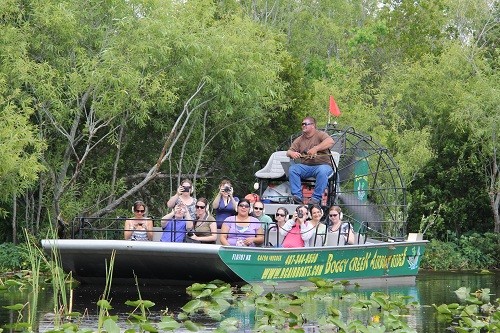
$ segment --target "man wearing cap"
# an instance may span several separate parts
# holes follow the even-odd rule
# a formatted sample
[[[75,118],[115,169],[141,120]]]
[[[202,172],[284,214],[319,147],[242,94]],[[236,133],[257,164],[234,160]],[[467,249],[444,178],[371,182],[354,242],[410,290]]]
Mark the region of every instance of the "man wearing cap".
[[[301,185],[301,179],[309,178],[311,177],[315,178],[315,188],[311,199],[308,203],[315,204],[319,204],[325,189],[327,187],[329,178],[333,173],[330,158],[330,148],[334,145],[334,140],[325,132],[316,129],[316,122],[314,118],[308,116],[302,120],[302,134],[294,140],[287,152],[287,156],[295,161],[289,168],[289,180],[294,203],[299,204],[303,203],[303,199]]]

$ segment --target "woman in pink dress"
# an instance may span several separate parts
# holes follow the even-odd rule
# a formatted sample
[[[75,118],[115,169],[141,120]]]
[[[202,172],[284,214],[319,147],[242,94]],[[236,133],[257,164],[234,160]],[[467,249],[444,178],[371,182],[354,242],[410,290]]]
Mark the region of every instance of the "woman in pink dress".
[[[301,247],[305,247],[305,242],[308,242],[311,237],[311,233],[307,231],[313,228],[307,220],[308,215],[308,211],[307,206],[303,205],[298,206],[291,219],[287,221],[279,231],[281,236],[285,236],[281,246],[285,248]]]

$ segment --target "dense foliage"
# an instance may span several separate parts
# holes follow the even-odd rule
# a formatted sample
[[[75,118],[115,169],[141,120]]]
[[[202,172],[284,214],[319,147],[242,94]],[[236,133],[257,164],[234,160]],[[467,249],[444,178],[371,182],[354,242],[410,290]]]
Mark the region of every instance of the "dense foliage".
[[[196,196],[213,197],[215,187],[223,176],[232,179],[240,197],[252,190],[253,174],[279,144],[299,129],[300,118],[309,113],[323,123],[328,122],[328,95],[334,95],[343,113],[336,121],[368,133],[394,153],[409,188],[409,231],[426,231],[426,238],[444,239],[449,231],[459,236],[469,231],[500,231],[500,184],[497,130],[500,102],[498,65],[499,1],[437,0],[401,1],[275,0],[105,1],[5,0],[0,2],[0,143],[0,233],[5,240],[17,240],[17,226],[24,226],[40,237],[57,216],[66,221],[80,215],[127,215],[132,202],[141,198],[149,204],[152,215],[161,217],[166,211],[165,202],[182,177],[195,179]]]
[[[500,234],[488,232],[480,234],[478,233],[471,233],[457,237],[454,233],[448,232],[446,241],[440,241],[435,239],[431,240],[426,248],[426,252],[421,263],[421,268],[425,269],[442,270],[467,270],[490,269],[500,269]]]
[[[27,250],[25,244],[17,245],[17,246],[12,243],[2,243],[0,246],[0,273],[18,271],[24,269],[29,269],[29,266]]]

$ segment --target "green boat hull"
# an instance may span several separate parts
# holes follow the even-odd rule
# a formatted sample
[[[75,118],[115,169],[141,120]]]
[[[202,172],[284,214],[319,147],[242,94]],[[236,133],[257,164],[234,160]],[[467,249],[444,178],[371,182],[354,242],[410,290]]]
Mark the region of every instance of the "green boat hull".
[[[282,248],[257,248],[223,247],[219,248],[219,255],[223,262],[244,281],[251,283],[255,282],[274,281],[278,282],[291,281],[304,281],[310,278],[320,278],[334,280],[355,280],[359,279],[415,277],[418,272],[420,261],[424,253],[426,241],[411,242],[385,243],[359,245],[288,249]]]

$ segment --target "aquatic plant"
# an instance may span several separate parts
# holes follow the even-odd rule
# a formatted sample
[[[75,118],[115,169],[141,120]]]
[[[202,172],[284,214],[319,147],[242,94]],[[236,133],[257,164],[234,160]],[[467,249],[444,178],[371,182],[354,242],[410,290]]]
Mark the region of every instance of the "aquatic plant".
[[[97,303],[99,310],[97,332],[121,332],[116,322],[118,318],[117,316],[111,316],[109,311],[112,307],[109,301],[109,295],[111,290],[113,271],[116,254],[116,250],[113,250],[111,254],[109,266],[107,260],[106,262],[105,287],[101,299]]]
[[[407,324],[408,315],[419,305],[412,297],[403,295],[390,295],[380,292],[367,293],[345,282],[312,279],[313,284],[288,293],[281,293],[277,291],[275,283],[260,285],[247,285],[236,287],[218,280],[207,283],[196,283],[186,288],[186,293],[192,297],[176,315],[165,309],[160,318],[151,318],[150,308],[155,305],[152,301],[143,299],[136,279],[138,300],[128,300],[125,304],[134,308],[128,314],[128,327],[125,332],[148,332],[173,331],[184,329],[194,332],[206,329],[206,325],[216,325],[215,333],[236,332],[243,328],[255,332],[286,332],[291,333],[313,331],[322,333],[333,332],[417,332]],[[475,292],[462,288],[455,292],[465,304],[458,303],[436,307],[452,321],[455,332],[497,332],[500,319],[498,299],[492,302],[488,289],[481,289]],[[102,295],[97,303],[99,311],[97,330],[81,328],[77,321],[67,321],[49,332],[78,332],[82,333],[101,332],[117,333],[123,330],[123,323],[119,326],[118,317],[110,314],[113,308],[109,299],[115,254],[113,252],[109,262],[106,266],[106,284]],[[229,310],[236,307],[248,315],[247,319],[231,317]],[[20,304],[11,308],[21,313],[26,305]],[[26,326],[16,326],[18,330],[26,332],[30,329]],[[20,316],[18,322],[23,323]]]
[[[496,332],[500,331],[500,297],[491,302],[490,288],[484,288],[471,292],[470,288],[462,287],[454,291],[460,303],[442,304],[438,306],[433,304],[438,313],[438,320],[451,324],[450,330],[458,332]]]

